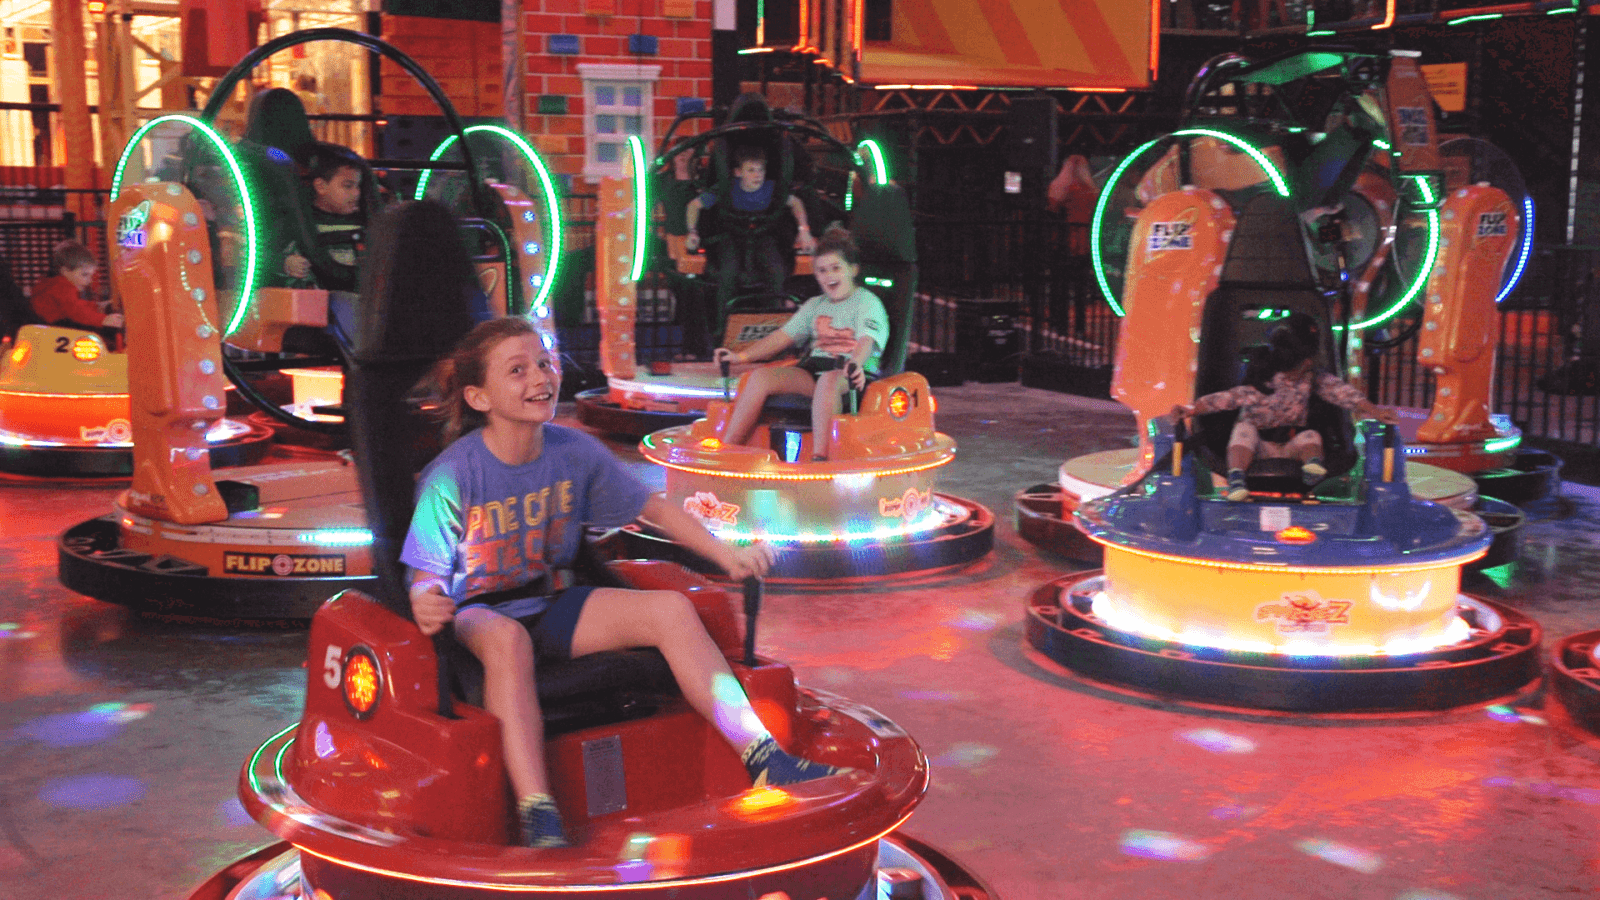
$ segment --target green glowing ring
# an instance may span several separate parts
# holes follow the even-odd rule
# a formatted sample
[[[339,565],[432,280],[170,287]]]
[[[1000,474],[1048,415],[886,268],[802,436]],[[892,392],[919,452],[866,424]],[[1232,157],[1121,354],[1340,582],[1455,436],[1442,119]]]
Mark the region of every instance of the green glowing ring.
[[[1105,274],[1100,246],[1105,210],[1108,205],[1112,191],[1128,167],[1152,147],[1168,138],[1186,136],[1209,136],[1226,142],[1250,156],[1258,165],[1281,197],[1289,197],[1290,193],[1286,180],[1273,163],[1259,150],[1238,137],[1212,129],[1193,128],[1181,130],[1147,142],[1134,150],[1117,167],[1107,181],[1098,201],[1091,224],[1091,250],[1093,267],[1097,282],[1106,301],[1119,318],[1126,314],[1113,294]]]
[[[1380,325],[1392,318],[1408,305],[1425,286],[1436,260],[1439,243],[1440,221],[1438,208],[1428,208],[1426,212],[1429,231],[1428,246],[1424,261],[1408,290],[1388,309],[1376,316],[1350,325],[1350,329],[1361,330]],[[1436,202],[1426,176],[1414,176],[1423,196],[1423,202],[1430,207]]]
[[[632,157],[634,189],[634,247],[632,268],[629,277],[631,281],[637,283],[642,277],[646,265],[647,247],[647,226],[649,214],[647,174],[642,141],[637,135],[629,135],[627,142]]]
[[[868,138],[861,141],[857,144],[858,162],[860,162],[859,151],[865,147],[872,160],[872,169],[875,174],[875,185],[883,185],[888,183],[889,178],[887,168],[886,159],[880,144],[876,140]]]
[[[487,132],[504,138],[516,148],[532,166],[538,175],[547,206],[546,229],[549,247],[545,270],[539,290],[532,303],[532,311],[542,316],[552,289],[563,249],[563,230],[559,202],[550,172],[537,152],[525,139],[503,126],[480,124],[464,128],[463,135],[479,132]],[[429,156],[429,162],[436,162],[458,139],[459,135],[450,135]],[[433,170],[425,170],[412,199],[420,200],[424,195]]]
[[[226,163],[243,202],[246,236],[246,265],[233,316],[225,327],[224,337],[230,336],[238,329],[253,297],[258,262],[257,253],[256,213],[242,170],[225,139],[206,122],[190,116],[179,114],[170,114],[157,117],[144,124],[130,137],[116,166],[111,188],[111,201],[117,199],[125,171],[135,146],[153,128],[167,122],[180,121],[190,125],[210,140]]]

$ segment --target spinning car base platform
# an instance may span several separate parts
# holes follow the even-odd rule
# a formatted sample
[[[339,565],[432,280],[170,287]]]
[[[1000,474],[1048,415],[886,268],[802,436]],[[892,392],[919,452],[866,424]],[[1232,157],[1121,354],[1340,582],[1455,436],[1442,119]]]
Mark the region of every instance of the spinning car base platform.
[[[1072,520],[1080,504],[1110,495],[1131,478],[1141,457],[1138,448],[1095,452],[1067,460],[1060,466],[1057,484],[1038,484],[1018,493],[1014,498],[1015,525],[1019,535],[1029,542],[1072,559],[1100,560],[1101,550]],[[1473,478],[1457,471],[1416,461],[1418,457],[1408,453],[1408,482],[1414,498],[1477,514],[1488,526],[1493,540],[1485,554],[1471,564],[1473,568],[1490,568],[1515,560],[1520,552],[1523,512],[1510,501],[1480,494]]]
[[[1600,655],[1596,654],[1600,646],[1600,631],[1587,631],[1565,637],[1554,647],[1550,662],[1551,682],[1555,692],[1573,720],[1588,731],[1600,734]]]
[[[1440,710],[1495,701],[1527,691],[1538,682],[1539,625],[1513,609],[1458,592],[1460,569],[1487,549],[1490,535],[1476,516],[1412,498],[1405,482],[1405,464],[1368,423],[1362,481],[1352,502],[1303,503],[1235,502],[1207,498],[1211,488],[1186,471],[1152,475],[1126,490],[1084,504],[1076,513],[1091,538],[1105,547],[1106,570],[1072,574],[1045,585],[1030,598],[1026,629],[1029,643],[1044,655],[1083,676],[1137,692],[1192,702],[1275,712],[1380,714]]]
[[[955,441],[934,429],[932,399],[925,379],[915,373],[903,373],[868,384],[856,414],[835,416],[831,460],[812,463],[809,426],[761,425],[770,435],[774,449],[723,444],[718,438],[732,405],[714,400],[705,420],[647,436],[639,447],[645,458],[666,468],[666,496],[724,538],[737,541],[764,540],[780,551],[772,577],[798,579],[833,579],[923,572],[963,565],[987,555],[993,544],[993,515],[980,504],[935,492],[936,470],[954,460]],[[619,533],[625,545],[641,555],[691,563],[684,552],[643,525]]]
[[[729,660],[764,723],[792,750],[855,771],[783,788],[752,788],[736,755],[671,688],[605,684],[606,665],[640,652],[588,656],[541,672],[539,690],[547,722],[546,759],[574,847],[540,851],[508,845],[513,828],[497,720],[480,709],[452,701],[438,705],[439,670],[432,643],[411,624],[362,594],[348,591],[324,605],[312,623],[304,716],[298,725],[270,738],[243,766],[238,791],[247,811],[286,841],[234,863],[191,895],[192,900],[262,896],[368,898],[463,897],[581,893],[603,897],[655,896],[739,900],[782,892],[789,897],[877,898],[883,878],[922,883],[914,897],[936,900],[989,897],[973,876],[896,834],[927,788],[927,763],[915,743],[886,717],[842,698],[797,687],[787,666],[755,658],[747,635],[743,661]],[[693,599],[713,639],[733,658],[741,645],[729,596],[670,563],[612,563],[610,575],[631,588],[680,590]]]
[[[14,342],[0,354],[0,474],[47,478],[113,478],[130,476],[133,469],[127,354],[110,351],[100,334],[77,329],[30,325],[21,327]],[[270,427],[236,419],[221,419],[206,435],[212,460],[217,465],[247,465],[263,457],[275,433]]]

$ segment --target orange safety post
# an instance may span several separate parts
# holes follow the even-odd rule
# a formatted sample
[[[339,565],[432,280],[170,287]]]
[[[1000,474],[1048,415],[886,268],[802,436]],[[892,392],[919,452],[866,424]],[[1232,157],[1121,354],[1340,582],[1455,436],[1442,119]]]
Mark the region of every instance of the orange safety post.
[[[1497,431],[1489,419],[1488,403],[1493,380],[1498,318],[1495,298],[1503,282],[1505,266],[1520,234],[1521,216],[1512,201],[1498,188],[1474,184],[1451,193],[1441,208],[1441,246],[1428,288],[1418,352],[1419,362],[1435,372],[1435,399],[1426,422],[1419,427],[1416,439],[1422,443],[1459,443],[1493,437]]]
[[[600,324],[600,358],[602,371],[609,377],[632,378],[636,371],[635,337],[637,286],[631,277],[634,258],[635,217],[647,213],[635,208],[632,179],[607,177],[600,181],[595,243],[595,295]]]
[[[130,416],[134,443],[133,480],[122,505],[132,513],[179,524],[195,524],[226,520],[228,513],[211,474],[207,433],[224,416],[226,383],[221,364],[221,335],[206,225],[198,201],[183,187],[173,183],[125,184],[108,212],[110,270],[124,304],[128,345],[139,363],[129,367]]]
[[[1199,337],[1206,301],[1217,288],[1235,222],[1233,211],[1219,196],[1205,189],[1186,188],[1155,198],[1140,214],[1131,237],[1123,299],[1126,314],[1121,323],[1110,395],[1130,408],[1136,415],[1142,445],[1140,473],[1149,467],[1152,449],[1144,426],[1150,417],[1167,414],[1177,404],[1187,404],[1194,399]]]

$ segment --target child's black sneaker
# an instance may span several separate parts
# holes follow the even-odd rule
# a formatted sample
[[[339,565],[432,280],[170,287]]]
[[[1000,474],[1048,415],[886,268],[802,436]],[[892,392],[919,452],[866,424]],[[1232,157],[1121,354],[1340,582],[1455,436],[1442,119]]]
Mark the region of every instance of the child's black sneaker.
[[[1225,499],[1235,502],[1247,500],[1249,496],[1249,492],[1246,486],[1245,473],[1243,469],[1229,469],[1227,476],[1227,488],[1225,494]]]
[[[789,785],[838,774],[846,770],[796,757],[782,750],[774,738],[769,735],[757,740],[746,749],[742,759],[755,787]]]
[[[518,803],[521,845],[539,849],[560,848],[570,846],[566,836],[560,814],[553,798],[547,794],[539,794],[522,798]]]

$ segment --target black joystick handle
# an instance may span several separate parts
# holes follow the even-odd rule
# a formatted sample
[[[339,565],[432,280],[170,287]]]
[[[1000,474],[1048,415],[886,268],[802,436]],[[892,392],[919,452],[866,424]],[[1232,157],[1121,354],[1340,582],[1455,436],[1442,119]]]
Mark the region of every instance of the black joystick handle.
[[[725,402],[731,400],[730,387],[730,383],[732,359],[731,356],[723,356],[719,361],[724,398]]]
[[[844,369],[849,403],[849,413],[853,415],[858,414],[861,396],[861,392],[854,387],[853,375],[861,367],[847,356],[841,354],[835,357],[837,368]]]
[[[744,649],[743,664],[753,667],[757,664],[755,649],[757,629],[757,621],[762,603],[763,583],[759,577],[752,576],[745,579],[743,583],[743,593],[745,624]]]
[[[446,623],[441,630],[432,636],[431,641],[436,655],[437,667],[438,714],[445,719],[459,719],[453,708],[453,652],[456,642],[454,623]]]

